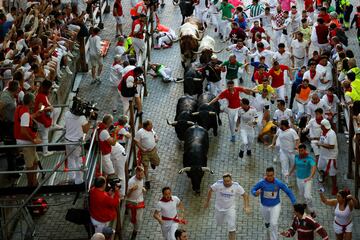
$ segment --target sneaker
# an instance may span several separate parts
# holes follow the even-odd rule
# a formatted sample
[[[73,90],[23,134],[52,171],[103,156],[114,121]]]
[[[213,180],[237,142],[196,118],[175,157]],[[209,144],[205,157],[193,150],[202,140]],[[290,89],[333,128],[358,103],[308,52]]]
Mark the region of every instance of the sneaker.
[[[65,70],[68,74],[72,75],[73,74],[69,67],[70,66],[66,66]]]
[[[183,78],[176,78],[175,81],[176,83],[180,83],[184,81]]]
[[[50,156],[54,154],[54,152],[50,151],[46,151],[48,152],[44,152],[41,154],[45,157],[46,157]]]
[[[150,181],[146,181],[145,184],[145,189],[149,190],[150,188]]]
[[[137,112],[136,115],[138,117],[142,116],[143,114],[143,112]]]
[[[164,49],[171,48],[171,46],[166,44],[162,44],[164,45],[162,46]]]
[[[316,215],[315,211],[311,212],[310,214],[312,218],[316,218]]]
[[[151,164],[151,167],[154,171],[156,168],[157,167],[153,164]]]
[[[114,116],[117,112],[117,110],[114,110],[112,112]]]
[[[325,173],[322,169],[321,171],[320,169],[318,179],[319,183],[323,183],[325,179]]]
[[[156,51],[157,50],[161,49],[160,45],[156,45],[153,47]]]
[[[251,150],[247,150],[246,154],[248,155],[246,156],[251,156]]]
[[[239,157],[241,160],[244,156],[244,151],[240,151],[238,157],[239,155]]]
[[[168,78],[164,78],[163,81],[165,83],[170,83],[172,80]]]
[[[231,135],[231,140],[229,141],[234,142],[236,141],[235,136],[234,134],[232,137]]]
[[[217,28],[215,28],[214,30],[215,34],[217,32]]]

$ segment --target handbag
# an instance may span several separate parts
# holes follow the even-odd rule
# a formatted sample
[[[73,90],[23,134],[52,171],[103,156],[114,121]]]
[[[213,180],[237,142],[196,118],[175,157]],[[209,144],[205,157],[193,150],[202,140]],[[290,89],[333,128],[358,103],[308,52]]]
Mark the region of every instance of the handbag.
[[[69,208],[67,212],[65,218],[67,221],[80,225],[85,225],[89,223],[90,221],[90,214],[88,210],[86,209],[81,209]]]

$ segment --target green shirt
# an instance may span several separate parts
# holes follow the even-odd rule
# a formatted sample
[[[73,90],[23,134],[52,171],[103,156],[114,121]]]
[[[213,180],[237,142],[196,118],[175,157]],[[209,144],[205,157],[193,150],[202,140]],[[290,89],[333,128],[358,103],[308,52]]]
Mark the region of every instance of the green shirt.
[[[327,8],[327,13],[335,12],[335,8],[333,6],[329,6],[328,10]]]
[[[222,20],[225,20],[229,18],[230,19],[232,18],[232,14],[231,10],[235,8],[233,5],[228,3],[229,4],[221,4],[220,9],[218,10],[222,11]]]
[[[161,69],[165,67],[164,65],[160,64],[156,67],[156,70],[155,71],[158,76],[161,76],[160,71]]]
[[[238,78],[238,71],[241,66],[243,66],[243,64],[236,62],[235,64],[231,64],[229,61],[225,61],[222,65],[223,66],[225,66],[227,70],[226,75],[226,79],[228,80],[232,80]]]

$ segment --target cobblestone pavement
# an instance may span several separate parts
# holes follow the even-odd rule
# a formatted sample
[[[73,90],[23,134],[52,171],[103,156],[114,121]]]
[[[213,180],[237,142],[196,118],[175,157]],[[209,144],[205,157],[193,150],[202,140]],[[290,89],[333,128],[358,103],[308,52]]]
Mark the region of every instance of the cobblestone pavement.
[[[210,136],[210,147],[208,157],[208,166],[215,171],[214,175],[205,174],[202,183],[200,196],[195,196],[192,191],[190,182],[186,175],[178,175],[177,171],[182,167],[182,147],[176,137],[174,129],[166,124],[166,119],[174,119],[177,99],[183,94],[183,85],[172,83],[165,84],[157,79],[148,78],[148,88],[149,94],[144,101],[144,118],[152,119],[154,123],[154,129],[160,137],[158,148],[161,161],[160,167],[155,170],[150,170],[150,177],[152,181],[152,187],[146,196],[146,210],[144,216],[144,223],[138,239],[162,239],[160,226],[152,217],[154,207],[161,194],[161,188],[168,185],[173,189],[173,194],[180,197],[184,203],[186,210],[185,215],[189,223],[184,228],[190,233],[190,239],[200,240],[205,239],[226,239],[227,231],[225,227],[216,226],[214,215],[214,198],[210,209],[204,211],[203,206],[208,186],[220,178],[224,172],[231,172],[235,181],[239,182],[247,192],[264,174],[266,167],[274,165],[276,172],[280,178],[280,162],[273,164],[272,159],[273,153],[262,145],[256,143],[253,152],[253,156],[240,162],[237,156],[239,149],[240,142],[233,143],[229,142],[229,131],[226,114],[222,114],[223,125],[220,129],[218,137]],[[104,70],[102,76],[103,83],[99,86],[90,85],[91,78],[90,74],[84,75],[80,89],[80,95],[90,100],[98,102],[98,106],[101,110],[100,116],[106,112],[111,112],[111,96],[118,93],[112,92],[108,82],[109,76],[109,70],[112,63],[114,44],[115,22],[111,14],[104,17],[105,28],[101,33],[102,38],[110,39],[112,43],[109,53],[104,60]],[[265,228],[259,210],[259,200],[250,196],[250,203],[252,211],[249,215],[245,215],[242,210],[243,204],[242,200],[238,202],[237,233],[238,239],[264,239]],[[179,44],[175,44],[171,49],[153,51],[151,58],[153,62],[165,64],[172,68],[175,77],[182,77],[183,72],[180,62]],[[330,239],[335,239],[333,232],[333,209],[322,204],[316,191],[318,187],[315,182],[313,189],[314,200],[318,215],[317,220],[322,223],[330,234]],[[347,154],[347,144],[344,135],[339,134],[340,153],[339,158],[339,187],[348,187],[353,190],[353,180],[344,180],[343,176],[346,174]],[[180,9],[172,5],[171,1],[167,0],[164,11],[158,15],[164,25],[169,26],[176,30],[180,24]],[[292,219],[292,210],[289,199],[282,193],[282,211],[279,223],[279,229],[283,230],[288,227]],[[66,234],[73,231],[72,227],[66,225],[66,229],[59,227],[53,233],[57,235],[56,239],[71,239]],[[360,52],[356,41],[355,30],[351,30],[348,34],[349,38],[349,44],[357,56],[360,56]],[[360,225],[360,212],[354,211],[354,226],[353,239],[360,239],[360,230],[356,227]],[[127,240],[131,232],[130,224],[125,224],[125,238]],[[126,15],[125,33],[129,32],[130,21],[129,14]],[[46,234],[50,231],[46,227],[38,233],[40,239],[44,239],[42,233]],[[224,51],[217,56],[223,61],[228,54]],[[46,223],[52,226],[59,224],[50,218]],[[216,37],[218,49],[225,46]],[[207,34],[214,35],[213,28],[209,27]],[[128,1],[124,5],[127,13],[129,8]],[[59,220],[63,219],[62,215],[57,215]],[[330,196],[327,191],[326,195]]]

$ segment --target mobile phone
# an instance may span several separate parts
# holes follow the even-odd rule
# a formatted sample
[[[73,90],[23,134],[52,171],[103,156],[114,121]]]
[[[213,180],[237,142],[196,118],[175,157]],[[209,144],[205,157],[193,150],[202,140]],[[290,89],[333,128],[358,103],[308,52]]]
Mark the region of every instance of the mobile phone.
[[[40,111],[42,111],[46,108],[45,107],[43,104],[40,109]]]

